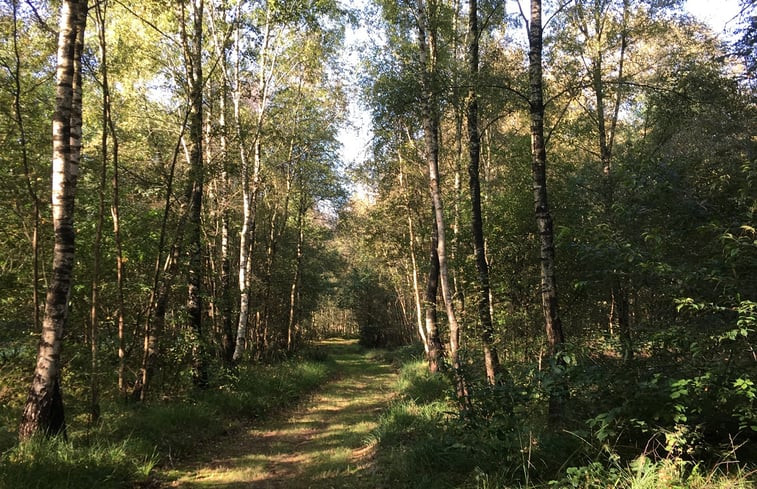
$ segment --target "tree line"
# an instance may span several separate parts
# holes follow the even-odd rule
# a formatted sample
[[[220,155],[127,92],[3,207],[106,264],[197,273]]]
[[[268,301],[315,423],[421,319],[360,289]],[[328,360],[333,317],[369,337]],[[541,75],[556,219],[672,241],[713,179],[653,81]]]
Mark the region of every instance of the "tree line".
[[[755,247],[754,2],[743,0],[737,41],[728,43],[682,11],[681,1],[619,0],[514,3],[495,0],[380,0],[354,9],[333,0],[136,2],[67,0],[57,3],[6,0],[2,5],[2,157],[0,285],[5,310],[2,361],[17,364],[37,358],[33,384],[25,400],[19,435],[65,434],[62,381],[68,371],[72,396],[87,399],[90,422],[97,420],[103,398],[138,401],[178,396],[214,385],[240,363],[288,356],[309,338],[357,332],[366,347],[421,342],[430,372],[448,376],[461,417],[490,420],[522,420],[550,433],[589,431],[588,438],[639,448],[661,436],[665,454],[688,455],[753,439],[756,428],[754,405]],[[345,172],[367,192],[348,195],[339,162],[337,133],[347,114],[348,76],[340,58],[346,27],[362,20],[372,34],[362,51],[359,98],[372,115],[372,155]],[[41,328],[43,337],[35,353],[30,338]]]
[[[729,43],[683,11],[682,2],[635,0],[528,2],[418,0],[377,2],[376,40],[365,56],[364,99],[373,116],[373,155],[353,172],[370,190],[364,198],[351,200],[341,218],[342,233],[363,237],[349,255],[358,272],[351,291],[370,285],[386,295],[379,308],[366,296],[356,306],[372,313],[356,317],[367,343],[390,344],[414,335],[422,340],[430,370],[448,372],[462,413],[486,419],[529,411],[527,425],[553,430],[587,430],[603,444],[611,437],[640,451],[653,439],[665,437],[665,454],[700,453],[707,447],[728,445],[729,437],[753,440],[753,339],[755,302],[754,73],[752,67],[754,2],[742,2],[735,40]]]
[[[3,253],[4,353],[16,361],[31,358],[31,344],[23,338],[42,328],[35,369],[18,434],[23,441],[38,433],[66,435],[63,401],[64,366],[81,381],[71,382],[70,395],[87,398],[90,423],[98,420],[102,397],[140,401],[214,384],[221,372],[244,360],[261,360],[293,353],[311,334],[312,315],[341,260],[325,243],[333,225],[324,203],[337,207],[347,194],[338,171],[338,129],[344,120],[345,95],[338,62],[348,11],[333,1],[257,2],[132,2],[69,0],[61,2],[26,2],[14,0],[2,3],[3,112],[11,117],[3,118]],[[69,353],[61,355],[64,337]]]

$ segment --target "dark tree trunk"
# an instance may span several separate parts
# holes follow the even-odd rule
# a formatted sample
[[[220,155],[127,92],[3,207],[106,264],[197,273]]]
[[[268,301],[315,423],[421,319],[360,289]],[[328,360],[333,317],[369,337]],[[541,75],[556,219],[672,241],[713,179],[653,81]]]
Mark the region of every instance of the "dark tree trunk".
[[[203,342],[204,342],[202,325],[203,305],[201,289],[203,277],[203,252],[201,226],[204,171],[203,166],[203,82],[202,59],[202,32],[203,0],[194,0],[192,16],[193,32],[191,42],[187,41],[187,60],[190,85],[190,100],[191,110],[189,120],[189,132],[190,148],[189,153],[190,169],[189,209],[187,225],[189,263],[187,309],[190,327],[194,336],[194,342],[192,354],[193,380],[195,386],[202,388],[207,387],[208,375]]]
[[[428,354],[429,368],[431,372],[438,372],[440,368],[443,364],[444,352],[438,329],[437,306],[437,301],[439,277],[439,262],[437,250],[438,237],[435,219],[432,223],[432,236],[430,246],[429,272],[428,275],[425,299],[425,324],[428,342]]]
[[[485,365],[487,379],[490,384],[495,384],[501,369],[497,351],[493,344],[493,328],[491,312],[489,271],[485,253],[481,203],[479,171],[480,161],[480,138],[478,124],[478,111],[477,88],[479,65],[479,37],[477,0],[469,0],[469,32],[468,61],[471,80],[468,96],[467,118],[470,162],[469,167],[469,184],[471,197],[472,227],[475,261],[479,279],[478,314],[482,329],[481,336],[483,345]]]
[[[449,354],[455,380],[457,397],[463,406],[468,403],[466,387],[459,358],[460,333],[453,302],[448,267],[447,244],[444,222],[443,204],[440,185],[439,161],[439,112],[435,84],[436,73],[435,24],[436,11],[427,11],[425,0],[417,0],[418,43],[421,67],[423,71],[422,88],[422,114],[426,162],[428,171],[429,190],[433,206],[437,237],[437,251],[439,267],[439,282],[449,325]]]

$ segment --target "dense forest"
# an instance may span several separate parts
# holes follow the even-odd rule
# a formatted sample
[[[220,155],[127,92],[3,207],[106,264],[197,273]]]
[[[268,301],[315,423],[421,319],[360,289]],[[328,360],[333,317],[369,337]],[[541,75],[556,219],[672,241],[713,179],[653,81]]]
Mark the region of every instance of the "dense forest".
[[[127,488],[173,455],[164,451],[171,418],[206,427],[219,415],[254,419],[302,395],[335,371],[312,346],[325,338],[350,337],[398,363],[404,388],[371,436],[378,441],[377,463],[390,487],[750,487],[757,458],[757,332],[757,64],[757,2],[741,0],[727,38],[686,13],[681,0],[584,0],[509,2],[502,0],[373,0],[353,4],[336,0],[0,0],[0,464],[0,487],[33,487],[42,467],[71,462],[75,473],[102,466],[105,473],[64,487],[99,487],[107,479]],[[370,117],[370,145],[356,161],[342,161],[342,136],[357,109]],[[138,423],[149,437],[126,446]]]

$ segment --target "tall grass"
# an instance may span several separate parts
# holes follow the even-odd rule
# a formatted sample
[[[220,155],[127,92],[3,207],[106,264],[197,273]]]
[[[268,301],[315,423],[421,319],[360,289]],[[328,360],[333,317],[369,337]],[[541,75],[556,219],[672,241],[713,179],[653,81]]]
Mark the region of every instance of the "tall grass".
[[[104,441],[77,446],[73,443],[57,439],[46,439],[39,437],[22,444],[3,454],[0,471],[0,487],[10,489],[54,488],[59,489],[105,489],[126,487],[129,482],[145,478],[156,463],[155,455],[139,456],[133,452],[134,447],[128,440],[120,443]]]
[[[322,354],[318,361],[301,358],[292,359],[273,365],[248,365],[228,374],[210,390],[195,393],[192,398],[181,401],[149,403],[145,405],[126,405],[115,403],[103,406],[103,415],[97,427],[88,427],[76,413],[70,416],[69,440],[37,438],[9,449],[0,455],[0,489],[41,488],[72,489],[103,489],[131,487],[137,482],[148,479],[155,466],[198,450],[205,443],[254,419],[272,415],[283,407],[292,405],[326,381],[334,370],[334,362],[321,360]],[[4,436],[9,439],[12,435],[9,428]]]

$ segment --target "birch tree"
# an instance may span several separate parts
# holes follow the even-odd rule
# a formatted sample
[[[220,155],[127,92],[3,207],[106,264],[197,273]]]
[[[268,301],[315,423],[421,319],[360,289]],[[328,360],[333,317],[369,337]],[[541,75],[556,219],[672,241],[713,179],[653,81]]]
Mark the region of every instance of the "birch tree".
[[[531,145],[534,201],[534,208],[539,237],[540,259],[541,299],[549,352],[550,357],[555,355],[564,341],[562,324],[559,314],[555,264],[555,254],[553,224],[548,202],[546,171],[547,155],[544,134],[544,112],[542,61],[543,35],[541,0],[531,0],[531,6],[529,32],[529,65]],[[550,399],[550,419],[554,422],[560,417],[562,409],[560,393],[553,393]]]
[[[49,435],[65,435],[66,429],[61,384],[61,352],[63,332],[68,316],[68,299],[71,291],[75,249],[74,214],[74,204],[81,145],[81,97],[82,93],[81,60],[87,11],[87,0],[65,0],[61,5],[59,26],[56,81],[56,108],[53,120],[52,207],[54,235],[53,270],[49,288],[47,292],[41,339],[39,343],[36,366],[30,390],[19,427],[19,438],[24,441],[39,432]]]
[[[438,6],[435,1],[417,0],[415,13],[418,33],[418,42],[421,76],[421,106],[426,165],[433,211],[433,217],[437,235],[436,250],[439,266],[438,276],[450,330],[450,359],[456,380],[456,391],[459,400],[464,403],[467,395],[459,357],[460,332],[450,287],[443,202],[441,193],[439,167],[439,111],[437,90],[435,86],[436,66],[436,33],[435,18]]]

